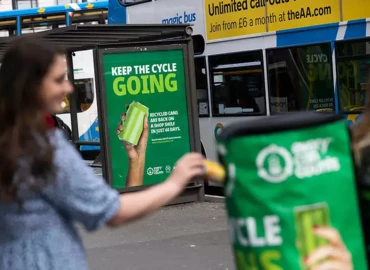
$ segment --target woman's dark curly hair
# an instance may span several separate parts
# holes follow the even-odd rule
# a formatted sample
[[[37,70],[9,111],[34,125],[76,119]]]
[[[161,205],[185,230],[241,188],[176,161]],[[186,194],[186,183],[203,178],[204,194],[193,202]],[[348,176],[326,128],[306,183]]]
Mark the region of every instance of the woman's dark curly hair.
[[[20,200],[19,193],[21,187],[31,188],[36,187],[40,188],[54,178],[55,169],[53,163],[54,150],[48,135],[48,129],[45,119],[45,105],[41,93],[41,85],[57,56],[62,55],[62,51],[52,46],[43,40],[25,35],[16,39],[7,51],[1,61],[0,76],[0,161],[0,200]]]

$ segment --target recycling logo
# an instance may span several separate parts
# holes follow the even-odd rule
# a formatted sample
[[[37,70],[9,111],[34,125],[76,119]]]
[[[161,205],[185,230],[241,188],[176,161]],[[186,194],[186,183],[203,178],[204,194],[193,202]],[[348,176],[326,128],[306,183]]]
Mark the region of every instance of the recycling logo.
[[[290,153],[286,148],[278,146],[274,144],[263,149],[258,155],[256,160],[256,164],[258,172],[258,176],[263,179],[269,182],[274,183],[279,183],[284,181],[293,174],[294,166],[294,162],[292,157]]]

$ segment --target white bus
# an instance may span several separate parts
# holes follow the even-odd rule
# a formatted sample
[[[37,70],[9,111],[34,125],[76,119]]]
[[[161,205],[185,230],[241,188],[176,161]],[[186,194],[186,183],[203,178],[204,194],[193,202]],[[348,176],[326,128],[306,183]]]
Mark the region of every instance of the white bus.
[[[284,112],[308,110],[323,111],[334,111],[342,114],[351,122],[356,121],[363,111],[368,77],[368,65],[370,61],[370,9],[365,10],[360,6],[368,6],[367,0],[320,1],[316,0],[289,1],[201,0],[143,0],[127,4],[127,24],[159,23],[165,24],[188,23],[194,24],[194,35],[202,35],[206,42],[204,54],[195,56],[196,78],[201,137],[207,158],[216,160],[215,139],[219,131],[226,125],[235,121],[255,119],[262,116]]]

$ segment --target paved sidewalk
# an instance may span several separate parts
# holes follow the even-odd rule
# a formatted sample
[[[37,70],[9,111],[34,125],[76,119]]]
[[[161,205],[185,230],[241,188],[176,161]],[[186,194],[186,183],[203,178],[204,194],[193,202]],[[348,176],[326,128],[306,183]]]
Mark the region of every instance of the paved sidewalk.
[[[166,207],[148,218],[114,230],[104,229],[94,234],[83,233],[84,243],[88,250],[90,270],[175,270],[179,269],[204,270],[235,270],[226,226],[226,217],[223,203],[204,202],[178,205]]]

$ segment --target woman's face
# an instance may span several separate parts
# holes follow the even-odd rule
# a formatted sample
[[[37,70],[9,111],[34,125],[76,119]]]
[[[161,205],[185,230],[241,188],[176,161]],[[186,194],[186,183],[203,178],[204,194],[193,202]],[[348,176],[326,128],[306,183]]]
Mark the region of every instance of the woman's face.
[[[65,96],[69,94],[73,91],[73,87],[69,80],[65,79],[66,70],[65,61],[62,56],[57,56],[45,77],[42,83],[41,88],[41,96],[42,100],[45,105],[45,109],[47,113],[51,113],[53,114],[58,113],[62,111],[62,103]]]

